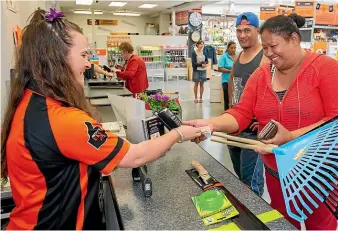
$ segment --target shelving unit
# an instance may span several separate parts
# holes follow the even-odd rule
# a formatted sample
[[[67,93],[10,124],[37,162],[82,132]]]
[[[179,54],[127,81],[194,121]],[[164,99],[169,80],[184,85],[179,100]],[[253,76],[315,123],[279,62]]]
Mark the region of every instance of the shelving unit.
[[[138,55],[145,61],[147,72],[148,79],[151,79],[152,82],[154,82],[155,78],[161,78],[164,82],[164,72],[163,51],[163,47],[161,46],[139,46],[138,49]]]
[[[179,77],[188,78],[188,71],[186,59],[188,54],[187,46],[168,46],[164,48],[164,53],[165,73],[165,80],[170,80],[176,77],[178,81]]]

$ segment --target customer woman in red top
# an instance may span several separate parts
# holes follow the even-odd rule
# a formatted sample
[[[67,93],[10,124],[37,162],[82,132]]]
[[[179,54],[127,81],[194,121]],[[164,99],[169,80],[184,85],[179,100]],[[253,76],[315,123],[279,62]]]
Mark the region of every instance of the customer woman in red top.
[[[221,131],[229,133],[239,133],[249,125],[253,118],[258,119],[260,131],[271,119],[277,121],[292,134],[285,139],[275,139],[275,144],[279,145],[297,137],[328,120],[338,115],[338,62],[330,57],[305,51],[300,45],[301,37],[299,29],[305,22],[304,18],[294,14],[290,16],[277,16],[267,20],[260,30],[264,55],[270,59],[271,64],[266,64],[257,69],[250,78],[247,83],[239,104],[218,117],[205,120],[188,121],[184,123],[198,127],[208,125],[212,127],[213,131]],[[287,215],[280,185],[276,163],[275,156],[271,154],[265,154],[262,158],[267,171],[265,171],[268,190],[271,198],[271,206],[281,212],[296,228],[301,229],[300,223],[294,220]],[[305,220],[305,225],[308,230],[335,230],[338,222],[323,203]],[[196,142],[202,141],[199,137]]]
[[[119,49],[121,52],[123,57],[126,62],[123,70],[118,69],[114,68],[113,70],[116,74],[118,78],[126,81],[126,88],[133,93],[134,98],[136,93],[140,93],[146,90],[149,86],[145,64],[141,57],[133,54],[134,49],[131,44],[127,42],[120,43]]]

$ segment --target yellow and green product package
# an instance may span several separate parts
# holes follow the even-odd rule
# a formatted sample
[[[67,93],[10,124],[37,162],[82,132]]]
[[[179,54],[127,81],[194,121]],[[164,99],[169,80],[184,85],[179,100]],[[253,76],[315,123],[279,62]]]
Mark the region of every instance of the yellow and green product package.
[[[238,215],[238,212],[221,190],[209,190],[204,192],[198,196],[192,197],[192,200],[195,206],[198,213],[201,217],[205,225],[210,225],[230,218]]]

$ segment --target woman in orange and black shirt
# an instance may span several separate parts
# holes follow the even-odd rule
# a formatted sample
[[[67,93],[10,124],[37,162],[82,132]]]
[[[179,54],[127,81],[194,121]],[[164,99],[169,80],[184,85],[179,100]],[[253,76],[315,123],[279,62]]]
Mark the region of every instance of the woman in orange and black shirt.
[[[13,198],[16,206],[11,213],[7,229],[13,230],[34,229],[66,229],[70,230],[79,229],[104,229],[98,199],[100,178],[102,173],[107,174],[111,172],[118,166],[124,168],[130,168],[143,165],[162,156],[173,144],[180,140],[189,140],[200,135],[200,129],[184,126],[170,132],[154,140],[147,141],[137,144],[132,144],[110,132],[103,130],[101,124],[94,119],[92,109],[85,98],[83,88],[84,80],[83,73],[90,65],[87,52],[88,44],[79,27],[65,19],[63,13],[51,8],[49,13],[42,10],[36,10],[30,24],[23,30],[22,41],[15,70],[16,77],[10,92],[10,98],[2,127],[1,140],[1,149],[2,178],[10,178]]]

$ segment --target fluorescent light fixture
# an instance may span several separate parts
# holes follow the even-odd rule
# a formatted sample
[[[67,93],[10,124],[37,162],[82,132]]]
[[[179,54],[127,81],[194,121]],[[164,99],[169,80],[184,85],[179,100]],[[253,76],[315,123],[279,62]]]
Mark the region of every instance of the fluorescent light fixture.
[[[153,8],[159,5],[155,4],[144,4],[142,5],[141,5],[137,8]]]
[[[114,2],[114,1],[110,3],[109,6],[121,7],[127,4],[126,2]]]
[[[93,1],[94,0],[76,0],[76,5],[92,5]]]
[[[74,13],[77,14],[89,14],[87,15],[92,14],[92,12],[88,10],[74,10]],[[94,11],[94,14],[103,14],[103,11]]]
[[[134,13],[120,12],[114,12],[113,15],[120,16],[140,16],[140,13]]]

